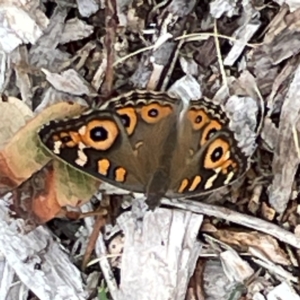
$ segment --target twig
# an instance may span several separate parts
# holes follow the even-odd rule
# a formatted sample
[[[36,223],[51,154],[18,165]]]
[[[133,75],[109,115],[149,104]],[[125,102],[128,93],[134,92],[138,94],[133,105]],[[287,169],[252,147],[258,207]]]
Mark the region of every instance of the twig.
[[[297,152],[298,158],[300,161],[300,155],[299,142],[297,130],[295,125],[293,123],[292,128],[293,140],[294,140],[296,152]]]
[[[94,251],[96,242],[99,236],[99,235],[101,228],[106,224],[105,219],[102,215],[98,215],[98,216],[95,223],[93,227],[93,230],[90,236],[86,250],[83,259],[82,264],[82,268],[84,271],[86,267],[91,255],[92,251]]]
[[[257,134],[260,134],[263,128],[264,122],[265,111],[265,107],[264,100],[260,91],[255,81],[254,82],[254,89],[257,95],[260,102],[260,110],[261,116],[260,120],[259,125],[258,125],[256,130]]]
[[[148,46],[137,50],[125,56],[120,58],[116,61],[115,61],[113,65],[114,67],[120,63],[121,63],[126,60],[139,54],[155,48],[155,45],[150,45],[152,46]]]
[[[210,37],[215,37],[225,39],[229,41],[235,42],[238,40],[234,37],[232,37],[216,33],[206,32],[203,32],[199,33],[184,34],[181,36],[177,37],[174,39],[175,41],[184,39],[184,42],[189,42],[202,40],[206,40]],[[245,45],[251,48],[255,48],[262,45],[262,43],[245,43]]]
[[[176,62],[177,62],[180,50],[184,42],[184,40],[179,40],[179,41],[176,48],[174,52],[174,55],[171,62],[170,66],[166,75],[162,83],[161,89],[162,91],[166,90],[166,88],[170,80],[171,74],[173,73],[175,66]]]
[[[109,262],[108,259],[106,246],[103,239],[103,235],[98,235],[98,238],[96,242],[95,249],[95,250],[97,257],[102,257],[99,261],[100,267],[102,271],[112,299],[117,299],[117,295],[118,287],[115,279]],[[95,231],[94,228],[95,225],[94,218],[90,217],[88,217],[84,219],[86,226],[91,237],[93,231]],[[91,211],[92,211],[92,207],[90,203],[87,203],[81,207],[82,212],[85,213]]]
[[[224,219],[225,220],[268,234],[278,239],[283,242],[288,244],[296,248],[300,249],[300,239],[294,234],[276,225],[261,219],[227,209],[227,208],[189,200],[178,200],[174,199],[170,200],[165,198],[162,200],[162,204],[169,205],[175,207],[189,210],[196,213],[199,213]]]
[[[115,54],[114,47],[116,34],[117,22],[117,8],[115,0],[106,0],[105,3],[106,8],[105,11],[105,23],[106,33],[104,41],[107,53],[107,66],[106,70],[105,79],[101,91],[104,97],[110,96],[113,87],[114,71],[113,67]]]
[[[225,39],[231,41],[237,41],[237,39],[236,38],[224,35],[212,33],[207,32],[207,33],[184,34],[181,36],[175,38],[174,41],[183,40],[183,42],[190,42],[209,39],[207,38],[211,37],[216,37]],[[153,49],[157,45],[151,45],[137,50],[119,59],[113,63],[114,67],[119,64],[126,60],[139,54]],[[256,44],[246,43],[245,45],[249,47],[254,48],[262,44]]]
[[[217,28],[217,22],[218,21],[214,20],[214,32],[215,36],[214,37],[216,48],[217,55],[219,64],[220,70],[222,77],[223,84],[226,88],[228,96],[229,94],[229,92],[227,78],[226,74],[222,60],[222,58],[220,46],[219,40],[217,36],[218,33]]]

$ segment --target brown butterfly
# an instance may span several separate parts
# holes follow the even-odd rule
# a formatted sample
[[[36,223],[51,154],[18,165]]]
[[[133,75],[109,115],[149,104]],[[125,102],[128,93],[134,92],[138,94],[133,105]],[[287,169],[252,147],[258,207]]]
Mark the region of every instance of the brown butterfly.
[[[44,126],[38,133],[43,144],[53,153],[61,159],[76,168],[101,180],[130,191],[147,193],[147,202],[152,209],[158,205],[161,197],[186,197],[205,194],[230,184],[244,174],[248,167],[249,158],[238,145],[233,132],[229,127],[229,119],[222,107],[202,99],[195,101],[191,101],[187,108],[183,106],[181,100],[165,92],[134,91],[109,100],[97,109],[90,110],[74,118],[62,120],[54,120]]]

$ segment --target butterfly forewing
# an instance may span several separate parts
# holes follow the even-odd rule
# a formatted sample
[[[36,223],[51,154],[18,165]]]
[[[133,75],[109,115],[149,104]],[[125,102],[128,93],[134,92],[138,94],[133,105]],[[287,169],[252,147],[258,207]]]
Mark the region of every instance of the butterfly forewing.
[[[113,108],[123,121],[126,128],[129,140],[140,165],[139,175],[143,180],[145,186],[148,185],[157,169],[166,167],[167,163],[164,154],[167,150],[170,165],[171,152],[175,146],[175,140],[177,136],[174,131],[177,127],[177,120],[182,104],[180,100],[165,93],[161,92],[135,91],[112,100],[104,106]]]
[[[143,192],[141,179],[138,177],[139,163],[134,154],[128,139],[125,129],[118,116],[111,111],[99,110],[94,110],[85,113],[75,118],[64,120],[53,120],[39,131],[39,136],[43,144],[55,155],[60,159],[77,169],[99,179],[126,189],[132,189],[138,192]]]

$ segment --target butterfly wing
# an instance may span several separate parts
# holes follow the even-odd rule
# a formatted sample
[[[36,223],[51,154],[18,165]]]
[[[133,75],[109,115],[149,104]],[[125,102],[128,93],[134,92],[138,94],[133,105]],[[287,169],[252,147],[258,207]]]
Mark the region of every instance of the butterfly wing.
[[[239,147],[233,133],[229,127],[229,120],[222,108],[217,105],[204,100],[200,100],[190,104],[190,106],[184,115],[181,121],[177,146],[173,158],[171,172],[172,180],[168,194],[171,196],[180,196],[199,195],[207,193],[220,188],[231,183],[241,176],[247,170],[248,164],[248,160],[246,156]]]
[[[97,110],[89,111],[73,119],[53,121],[43,127],[39,132],[40,139],[50,151],[63,161],[80,170],[94,177],[133,192],[146,192],[148,185],[157,169],[162,165],[168,164],[163,161],[164,146],[169,145],[174,148],[175,144],[168,137],[175,138],[176,134],[169,134],[175,127],[179,100],[161,92],[135,91],[107,101]]]
[[[107,110],[92,110],[72,119],[58,120],[51,121],[40,130],[38,134],[42,142],[51,153],[55,155],[60,159],[77,169],[99,179],[123,188],[130,187],[133,191],[142,192],[142,184],[137,172],[139,168],[138,161],[134,154],[125,129],[118,116]]]
[[[139,163],[140,169],[137,171],[144,184],[146,191],[156,191],[160,190],[163,195],[169,185],[168,175],[169,175],[171,160],[171,154],[175,149],[177,134],[176,135],[178,117],[181,107],[181,101],[164,92],[135,91],[121,96],[107,103],[104,107],[110,107],[114,109],[121,119],[125,127],[133,150]]]

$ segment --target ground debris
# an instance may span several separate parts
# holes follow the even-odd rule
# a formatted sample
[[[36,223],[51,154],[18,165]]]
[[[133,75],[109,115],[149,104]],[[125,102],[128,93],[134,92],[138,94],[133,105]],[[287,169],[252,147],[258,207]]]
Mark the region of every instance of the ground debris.
[[[2,257],[0,265],[1,291],[0,299],[82,299],[98,300],[104,293],[107,299],[175,299],[245,299],[265,300],[282,299],[300,299],[299,279],[300,231],[299,203],[300,123],[300,5],[298,1],[247,1],[225,0],[202,1],[178,0],[165,1],[127,0],[28,1],[6,0],[0,3],[0,85],[2,97],[0,101],[0,223],[0,241]],[[37,145],[36,130],[53,115],[68,117],[91,108],[96,108],[111,97],[135,89],[143,89],[167,91],[182,99],[184,104],[202,97],[223,106],[230,118],[229,127],[246,155],[252,157],[248,172],[231,186],[194,200],[162,199],[162,206],[153,212],[145,209],[145,198],[104,183],[100,185],[86,178],[84,174],[74,175],[67,164],[56,162],[51,165],[51,159]],[[81,269],[82,261],[89,257],[86,251],[93,254],[85,270]],[[98,240],[92,232],[94,228],[101,228]],[[100,209],[106,213],[99,217]]]

